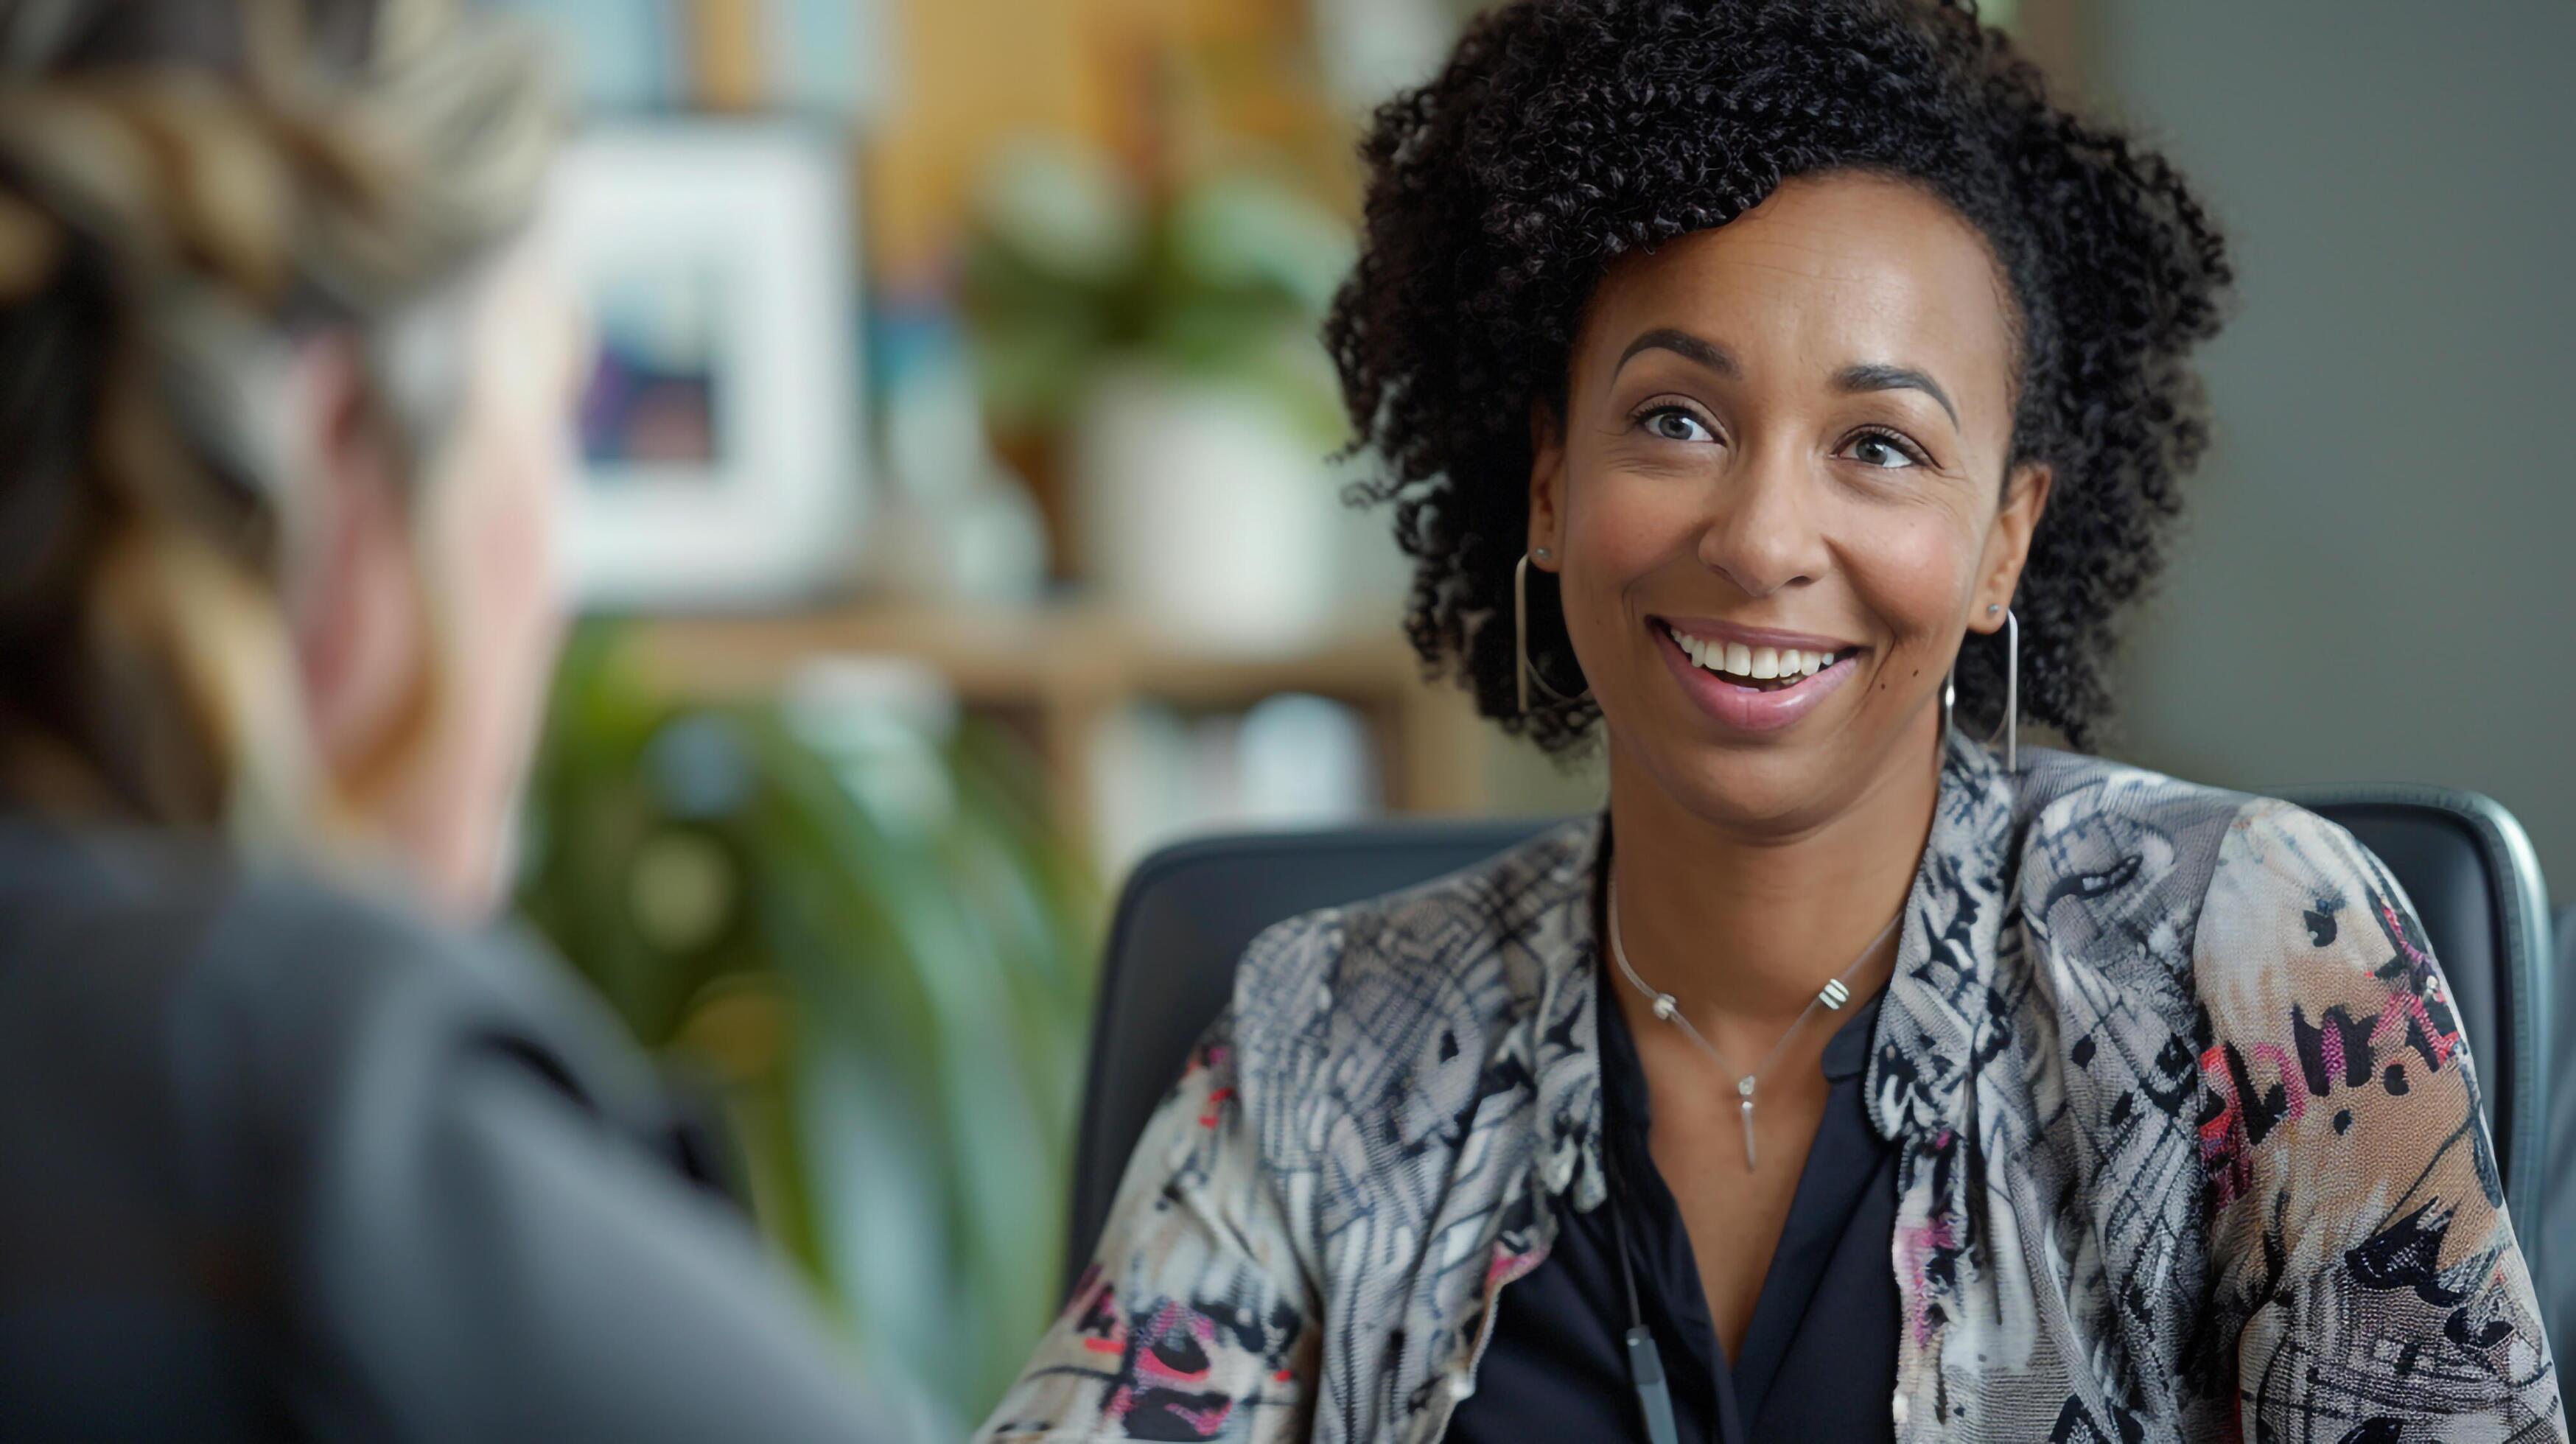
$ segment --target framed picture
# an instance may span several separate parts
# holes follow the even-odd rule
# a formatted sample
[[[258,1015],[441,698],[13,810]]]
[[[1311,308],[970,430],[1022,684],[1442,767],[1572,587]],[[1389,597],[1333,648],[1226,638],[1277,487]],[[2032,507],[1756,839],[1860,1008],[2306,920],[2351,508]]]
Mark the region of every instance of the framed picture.
[[[564,529],[569,573],[585,606],[621,610],[744,608],[788,601],[829,586],[855,552],[863,509],[862,404],[847,152],[829,135],[791,124],[692,121],[601,127],[572,145],[558,178],[564,251],[590,310],[598,350],[580,409],[581,472]]]

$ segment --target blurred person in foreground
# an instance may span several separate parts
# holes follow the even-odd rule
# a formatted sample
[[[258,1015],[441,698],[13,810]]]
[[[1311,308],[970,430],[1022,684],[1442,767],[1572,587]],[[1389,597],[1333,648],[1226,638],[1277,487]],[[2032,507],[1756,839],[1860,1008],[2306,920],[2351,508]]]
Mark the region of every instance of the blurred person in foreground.
[[[496,904],[510,819],[559,634],[548,525],[582,347],[568,291],[549,267],[537,204],[559,122],[542,69],[514,29],[442,0],[0,0],[0,1436],[38,1438],[868,1439],[876,1434],[818,1321],[681,1143],[677,1114],[611,1018],[546,962],[467,934]]]
[[[1417,568],[1410,639],[1508,729],[1553,750],[1602,739],[1608,809],[1416,891],[1283,923],[1246,953],[1232,1001],[1136,1148],[1091,1269],[989,1436],[1247,1440],[2266,1440],[2565,1439],[2561,1396],[2448,990],[2401,887],[2346,831],[2296,807],[2017,740],[2017,718],[2084,740],[2107,713],[2113,627],[2154,568],[2206,424],[2187,356],[2216,329],[2229,279],[2219,234],[2164,159],[2062,106],[1971,7],[1920,0],[1527,0],[1486,10],[1437,77],[1377,111],[1363,251],[1327,329],[1355,426]]]

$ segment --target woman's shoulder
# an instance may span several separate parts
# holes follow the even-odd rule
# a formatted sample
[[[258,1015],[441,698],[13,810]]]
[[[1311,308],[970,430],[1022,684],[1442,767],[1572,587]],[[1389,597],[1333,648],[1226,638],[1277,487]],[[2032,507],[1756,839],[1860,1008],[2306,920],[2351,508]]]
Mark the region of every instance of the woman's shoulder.
[[[1344,1054],[1383,1039],[1420,1039],[1448,1028],[1483,1035],[1534,1000],[1570,965],[1601,827],[1596,817],[1553,825],[1483,861],[1430,881],[1366,901],[1314,911],[1274,925],[1251,942],[1237,970],[1232,1011],[1233,1036],[1247,1068],[1302,1052]]]
[[[2035,761],[2021,774],[2016,813],[2024,911],[2041,927],[2061,927],[2069,903],[2085,911],[2097,927],[2116,921],[2131,936],[2163,935],[2204,994],[2252,982],[2275,994],[2299,987],[2302,962],[2363,935],[2387,939],[2387,953],[2422,955],[2422,934],[2403,891],[2381,862],[2343,826],[2289,800],[2194,782],[2126,763],[2035,748]]]
[[[29,1070],[117,1072],[146,1084],[164,1128],[185,1136],[299,1138],[338,1133],[338,1114],[430,1088],[468,1060],[505,1061],[600,1112],[652,1111],[661,1086],[603,1005],[549,958],[500,934],[467,934],[442,925],[399,897],[290,868],[252,865],[217,843],[146,830],[106,831],[13,821],[0,827],[0,986],[17,1001],[0,1026],[26,1046],[0,1049]],[[71,1036],[110,1041],[84,1056],[58,1046]]]
[[[455,950],[424,921],[407,916],[387,899],[369,898],[285,868],[252,864],[218,839],[163,829],[67,825],[27,818],[0,822],[0,945],[15,983],[44,989],[49,1002],[65,1010],[124,1010],[169,1015],[183,1036],[197,1014],[208,1024],[245,1025],[342,1005],[391,981],[449,975],[435,960]]]
[[[2310,880],[2349,873],[2368,856],[2342,826],[2287,800],[2189,780],[2114,759],[2033,747],[2031,761],[2016,778],[2015,849],[2020,866],[2024,906],[2040,922],[2063,904],[2158,908],[2186,929],[2196,923],[2213,890],[2258,875]]]
[[[2246,805],[2265,800],[2242,791],[2198,782],[2115,759],[2042,747],[2024,749],[2029,759],[2015,778],[2017,815],[2024,855],[2044,854],[2072,839],[2116,835],[2134,844],[2150,837],[2182,853],[2200,852],[2212,857],[2215,840]]]
[[[2447,1054],[2460,1035],[2447,990],[2415,906],[2392,871],[2346,828],[2305,808],[2274,798],[2253,798],[2232,818],[2223,835],[2195,934],[2195,967],[2201,993],[2220,1032],[2289,1033],[2293,1017],[2308,1021],[2336,1011],[2373,1020],[2392,1008],[2414,1010],[2419,1034],[2436,1039]]]

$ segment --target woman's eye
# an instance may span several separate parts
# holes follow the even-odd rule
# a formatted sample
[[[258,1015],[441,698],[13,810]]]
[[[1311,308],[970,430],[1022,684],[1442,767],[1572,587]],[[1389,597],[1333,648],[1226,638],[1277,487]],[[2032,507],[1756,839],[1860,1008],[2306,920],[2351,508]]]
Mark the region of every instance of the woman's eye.
[[[1866,465],[1883,469],[1897,469],[1919,465],[1918,460],[1892,438],[1881,434],[1867,434],[1855,440],[1848,449],[1848,455]]]
[[[1713,434],[1699,420],[1688,412],[1675,407],[1662,407],[1648,413],[1643,419],[1648,430],[1659,438],[1679,442],[1689,442],[1713,440]]]

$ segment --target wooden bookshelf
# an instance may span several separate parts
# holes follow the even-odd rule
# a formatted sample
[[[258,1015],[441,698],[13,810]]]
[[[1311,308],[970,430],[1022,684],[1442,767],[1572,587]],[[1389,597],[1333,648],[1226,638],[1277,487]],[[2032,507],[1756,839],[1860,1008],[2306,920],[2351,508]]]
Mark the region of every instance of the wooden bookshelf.
[[[1349,634],[1277,651],[1220,650],[1163,634],[1131,617],[1090,607],[997,611],[860,607],[791,614],[641,619],[636,624],[636,658],[653,684],[681,695],[728,699],[775,694],[803,664],[828,657],[893,657],[921,664],[944,678],[963,706],[1006,718],[1026,731],[1046,763],[1060,820],[1081,827],[1092,817],[1088,762],[1093,729],[1132,700],[1152,700],[1193,711],[1236,711],[1280,693],[1310,693],[1343,702],[1369,719],[1390,807],[1412,813],[1471,813],[1486,804],[1479,726],[1466,695],[1451,685],[1424,681],[1417,658],[1401,636]]]

